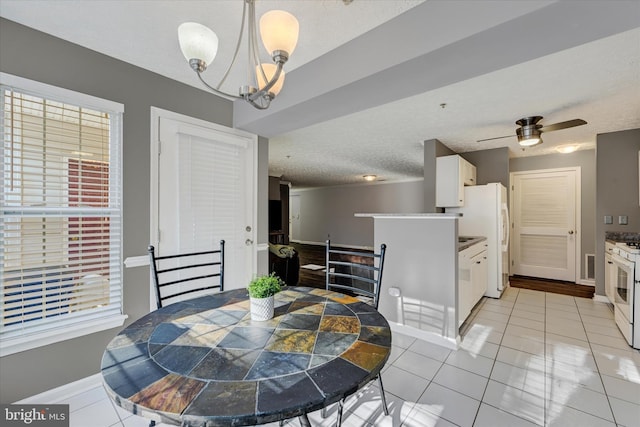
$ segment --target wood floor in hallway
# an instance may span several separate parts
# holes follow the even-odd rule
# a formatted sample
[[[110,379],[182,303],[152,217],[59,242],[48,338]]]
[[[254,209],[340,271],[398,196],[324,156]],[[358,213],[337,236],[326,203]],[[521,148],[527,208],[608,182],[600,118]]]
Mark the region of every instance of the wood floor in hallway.
[[[510,276],[510,286],[517,288],[535,290],[579,297],[588,298],[593,298],[595,291],[595,287],[586,285],[582,285],[571,282],[544,279],[521,276]]]

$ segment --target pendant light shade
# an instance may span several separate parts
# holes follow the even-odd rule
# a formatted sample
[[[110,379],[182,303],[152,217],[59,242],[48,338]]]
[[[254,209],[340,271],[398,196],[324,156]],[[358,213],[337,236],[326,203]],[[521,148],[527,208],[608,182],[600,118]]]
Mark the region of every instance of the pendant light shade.
[[[291,14],[285,11],[279,10],[273,10],[265,13],[260,19],[260,34],[264,45],[268,53],[272,54],[277,51],[283,51],[290,55],[292,54],[297,44],[299,31],[299,24],[297,19]]]
[[[276,64],[266,63],[262,63],[262,68],[267,78],[267,82],[263,79],[263,75],[260,69],[260,65],[256,67],[256,75],[258,87],[259,90],[262,90],[266,85],[273,77],[276,72],[277,68]],[[269,90],[270,93],[271,91],[274,95],[278,95],[283,86],[285,78],[285,72],[281,71],[279,78],[276,82]]]
[[[218,37],[212,30],[205,26],[194,22],[187,22],[180,25],[178,29],[178,35],[180,47],[183,54],[188,61],[195,59],[202,61],[207,66],[211,64],[217,54],[218,46]]]

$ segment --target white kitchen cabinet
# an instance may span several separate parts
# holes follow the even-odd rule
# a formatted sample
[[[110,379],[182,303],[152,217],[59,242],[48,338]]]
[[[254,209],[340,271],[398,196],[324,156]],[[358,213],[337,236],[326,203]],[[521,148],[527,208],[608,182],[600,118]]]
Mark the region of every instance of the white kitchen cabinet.
[[[464,185],[476,185],[476,167],[467,161],[459,155],[450,155],[436,158],[436,207],[459,207],[464,205]]]
[[[469,315],[474,307],[486,292],[488,279],[487,258],[487,242],[484,240],[469,247],[459,252],[458,273],[458,324],[462,325]]]

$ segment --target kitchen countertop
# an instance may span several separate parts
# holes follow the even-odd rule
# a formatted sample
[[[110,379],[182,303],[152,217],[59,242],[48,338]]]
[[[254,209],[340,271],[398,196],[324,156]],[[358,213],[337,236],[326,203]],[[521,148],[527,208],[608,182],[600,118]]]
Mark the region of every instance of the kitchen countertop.
[[[355,213],[354,216],[357,217],[386,218],[397,219],[453,219],[462,217],[462,213]]]
[[[605,241],[608,241],[612,243],[625,242],[633,242],[640,241],[640,233],[636,232],[605,232]]]
[[[486,241],[486,237],[480,236],[459,236],[458,250],[459,252],[468,248],[474,245],[479,242]],[[460,239],[470,239],[463,242],[460,242]]]

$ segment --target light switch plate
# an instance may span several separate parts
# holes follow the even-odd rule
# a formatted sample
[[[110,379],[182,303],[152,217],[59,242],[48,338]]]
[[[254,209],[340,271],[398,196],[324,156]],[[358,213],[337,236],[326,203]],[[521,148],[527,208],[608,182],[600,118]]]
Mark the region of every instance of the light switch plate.
[[[627,225],[628,223],[628,216],[624,215],[618,217],[618,224],[623,225]]]
[[[605,215],[604,218],[604,224],[613,224],[613,216],[611,215]]]

